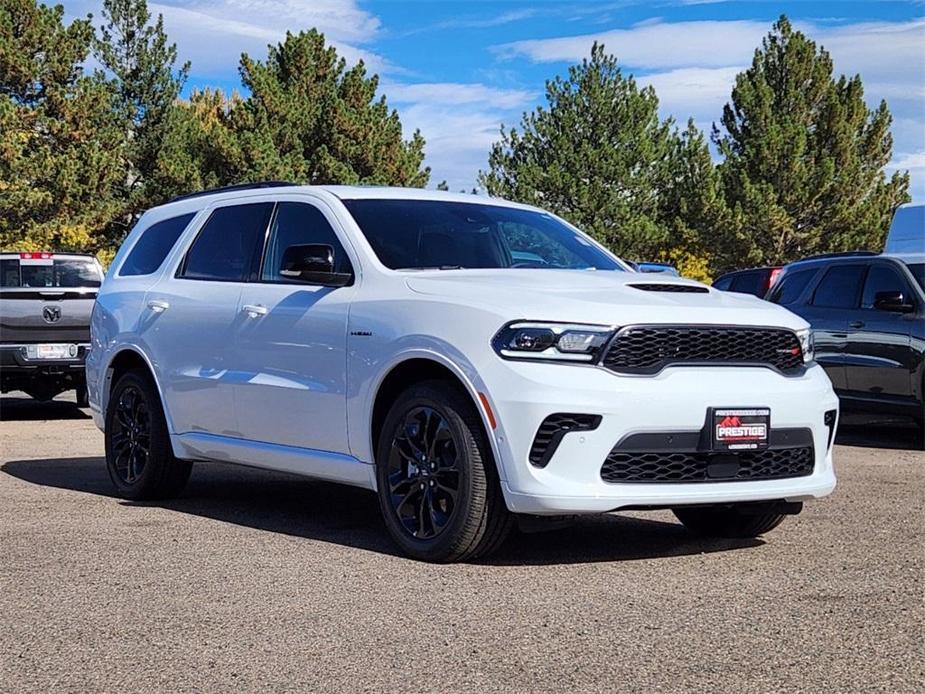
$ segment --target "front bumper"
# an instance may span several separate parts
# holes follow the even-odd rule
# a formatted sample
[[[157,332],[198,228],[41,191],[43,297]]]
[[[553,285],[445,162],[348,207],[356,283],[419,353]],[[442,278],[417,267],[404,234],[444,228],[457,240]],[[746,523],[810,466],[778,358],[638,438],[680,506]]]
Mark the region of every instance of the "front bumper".
[[[762,367],[671,367],[656,376],[620,376],[600,367],[510,362],[498,362],[486,377],[498,426],[494,434],[501,461],[502,489],[508,506],[513,512],[546,515],[605,512],[631,507],[669,507],[690,504],[716,504],[783,499],[795,502],[825,496],[835,488],[835,479],[830,442],[832,431],[824,422],[825,411],[838,410],[838,401],[822,368],[814,364],[799,376],[788,377]],[[709,407],[770,407],[772,429],[810,429],[815,462],[811,475],[783,479],[670,483],[606,483],[601,476],[601,467],[614,446],[631,434],[702,431]],[[542,421],[553,413],[582,413],[602,416],[596,430],[567,432],[544,468],[537,467],[528,461],[532,442]]]

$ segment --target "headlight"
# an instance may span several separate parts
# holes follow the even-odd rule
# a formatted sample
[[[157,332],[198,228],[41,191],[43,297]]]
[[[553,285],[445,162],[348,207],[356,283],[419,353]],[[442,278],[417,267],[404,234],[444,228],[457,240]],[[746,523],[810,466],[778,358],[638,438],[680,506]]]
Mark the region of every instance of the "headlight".
[[[591,362],[595,360],[602,349],[614,332],[613,327],[593,325],[531,322],[522,321],[507,325],[496,335],[492,343],[495,350],[501,357],[513,359],[534,359],[581,362]]]
[[[807,364],[813,361],[814,357],[814,332],[811,328],[797,331],[795,332],[799,340],[803,356],[803,361]]]

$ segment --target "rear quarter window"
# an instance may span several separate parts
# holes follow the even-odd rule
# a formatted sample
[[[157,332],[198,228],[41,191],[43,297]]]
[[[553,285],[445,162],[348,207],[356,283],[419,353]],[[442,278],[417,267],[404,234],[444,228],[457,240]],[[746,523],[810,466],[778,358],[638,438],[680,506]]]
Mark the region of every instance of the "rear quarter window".
[[[741,293],[756,295],[762,295],[764,271],[757,270],[742,273],[734,277],[731,286],[731,291]]]
[[[152,274],[158,270],[184,230],[196,213],[190,213],[158,222],[145,229],[122,265],[119,272],[119,276],[135,276]]]
[[[785,274],[777,283],[768,299],[771,302],[783,305],[790,305],[796,303],[812,279],[816,274],[817,270],[810,268]]]

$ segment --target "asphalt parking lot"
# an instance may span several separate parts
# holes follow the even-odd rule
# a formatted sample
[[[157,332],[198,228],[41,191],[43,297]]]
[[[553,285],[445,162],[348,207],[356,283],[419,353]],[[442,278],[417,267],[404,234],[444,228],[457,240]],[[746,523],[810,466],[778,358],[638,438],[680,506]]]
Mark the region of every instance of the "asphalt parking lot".
[[[920,691],[925,677],[925,455],[915,429],[902,423],[848,419],[835,454],[841,484],[833,497],[811,505],[764,540],[707,542],[694,539],[667,513],[600,516],[551,532],[518,536],[486,563],[430,566],[395,556],[370,493],[260,471],[209,464],[197,465],[183,498],[166,503],[140,504],[114,499],[103,461],[101,435],[84,412],[64,401],[41,405],[12,396],[0,401],[0,692],[51,691],[694,691]]]

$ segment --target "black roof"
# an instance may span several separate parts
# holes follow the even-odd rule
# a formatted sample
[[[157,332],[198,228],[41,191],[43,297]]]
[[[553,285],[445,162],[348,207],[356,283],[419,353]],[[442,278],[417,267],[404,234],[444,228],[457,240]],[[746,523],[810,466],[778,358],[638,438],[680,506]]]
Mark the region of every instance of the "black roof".
[[[795,261],[788,265],[794,265],[807,263],[811,263],[848,258],[870,258],[882,255],[878,252],[862,250],[864,251],[854,251],[831,253],[812,256]]]
[[[254,189],[293,186],[300,184],[284,181],[263,181],[237,184],[227,186],[204,190],[183,195],[172,198],[169,202],[174,202],[213,194]]]

